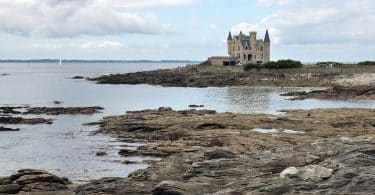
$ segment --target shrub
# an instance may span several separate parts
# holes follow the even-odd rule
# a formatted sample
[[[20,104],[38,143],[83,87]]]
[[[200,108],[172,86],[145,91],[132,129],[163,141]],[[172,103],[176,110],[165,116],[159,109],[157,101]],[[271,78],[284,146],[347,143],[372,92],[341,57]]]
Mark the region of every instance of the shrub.
[[[362,61],[364,62],[359,62],[358,65],[361,66],[375,66],[375,61]]]
[[[295,68],[299,68],[303,67],[302,63],[299,61],[292,60],[288,59],[289,60],[283,60],[273,61],[262,64],[257,63],[257,64],[252,63],[248,63],[244,65],[243,64],[243,69],[246,71],[253,69],[258,69],[256,70],[263,69],[280,69]]]
[[[279,69],[296,68],[301,68],[303,66],[301,62],[299,61],[297,61],[288,59],[286,60],[278,60],[277,62],[273,62],[273,61],[263,64],[263,67],[269,69]]]
[[[248,63],[243,65],[243,69],[246,71],[253,69],[257,69],[258,70],[262,68],[262,64],[256,63],[258,64],[252,63]]]

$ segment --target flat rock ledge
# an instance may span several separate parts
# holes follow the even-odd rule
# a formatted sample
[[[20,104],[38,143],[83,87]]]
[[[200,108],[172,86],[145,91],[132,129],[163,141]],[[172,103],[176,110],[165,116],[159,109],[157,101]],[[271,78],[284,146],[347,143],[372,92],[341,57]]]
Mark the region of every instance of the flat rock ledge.
[[[50,115],[72,115],[81,114],[88,115],[98,113],[102,110],[105,108],[103,108],[98,106],[86,107],[37,107],[21,106],[17,106],[13,107],[7,106],[9,107],[0,107],[0,114],[11,114],[32,115],[43,115],[41,114]]]
[[[28,194],[73,194],[69,190],[68,186],[72,183],[66,178],[62,178],[54,175],[48,172],[40,170],[28,169],[24,169],[17,172],[17,173],[8,177],[0,177],[0,194],[23,194],[21,193]]]
[[[32,118],[14,117],[8,116],[6,117],[0,117],[0,124],[25,124],[29,125],[44,124],[52,124],[53,122],[53,120],[52,119],[38,118]]]
[[[348,86],[336,86],[329,88],[325,90],[314,90],[310,92],[303,91],[297,92],[292,92],[284,94],[280,94],[283,96],[293,96],[295,97],[290,100],[301,100],[313,98],[320,99],[343,99],[370,100],[375,100],[375,86],[373,85],[371,86],[354,86],[356,87]]]

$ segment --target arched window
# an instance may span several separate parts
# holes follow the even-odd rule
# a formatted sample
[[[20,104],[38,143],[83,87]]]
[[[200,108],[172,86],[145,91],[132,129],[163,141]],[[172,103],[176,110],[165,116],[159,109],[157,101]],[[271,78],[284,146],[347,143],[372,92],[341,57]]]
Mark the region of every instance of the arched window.
[[[261,51],[263,51],[263,46],[261,46]]]
[[[252,59],[252,54],[248,54],[248,61],[251,61]]]

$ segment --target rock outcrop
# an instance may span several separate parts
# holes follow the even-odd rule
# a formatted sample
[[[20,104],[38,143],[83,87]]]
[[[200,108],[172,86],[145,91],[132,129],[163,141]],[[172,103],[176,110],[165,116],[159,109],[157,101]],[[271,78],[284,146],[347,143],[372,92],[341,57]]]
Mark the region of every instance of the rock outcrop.
[[[69,190],[69,185],[72,183],[66,178],[62,178],[54,175],[48,172],[40,170],[24,169],[25,170],[20,170],[15,174],[8,177],[0,177],[0,194],[16,194],[20,193],[31,194],[72,194],[72,190]]]

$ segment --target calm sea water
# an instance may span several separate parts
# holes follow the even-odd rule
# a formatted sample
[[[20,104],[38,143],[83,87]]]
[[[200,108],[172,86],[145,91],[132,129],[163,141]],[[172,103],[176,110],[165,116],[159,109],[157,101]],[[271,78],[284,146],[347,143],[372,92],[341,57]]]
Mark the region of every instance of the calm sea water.
[[[189,104],[202,104],[208,109],[214,109],[220,112],[265,113],[280,114],[276,111],[283,109],[302,109],[348,107],[375,108],[375,101],[343,101],[321,100],[290,101],[285,97],[278,96],[282,93],[300,90],[309,90],[313,88],[288,88],[254,87],[195,88],[166,88],[158,86],[140,85],[100,85],[84,80],[74,80],[69,78],[77,75],[88,76],[92,77],[110,73],[129,72],[182,66],[186,64],[166,63],[83,63],[79,64],[0,64],[0,74],[11,74],[6,76],[0,76],[0,106],[16,106],[26,104],[32,106],[55,106],[52,101],[59,101],[63,102],[60,106],[101,106],[105,108],[103,113],[87,116],[72,116],[68,115],[58,116],[44,116],[55,120],[53,125],[39,125],[31,126],[27,125],[9,126],[21,128],[20,132],[0,132],[0,175],[8,175],[22,168],[38,168],[48,170],[61,176],[66,176],[75,181],[86,181],[107,176],[125,177],[134,170],[147,167],[144,163],[132,165],[124,165],[118,162],[125,160],[134,160],[142,162],[143,158],[126,158],[118,156],[117,152],[119,148],[137,146],[122,143],[111,137],[101,135],[89,136],[90,132],[98,127],[81,126],[84,123],[96,121],[107,115],[123,114],[129,110],[136,110],[169,106],[175,109],[187,109]],[[98,157],[94,154],[98,151],[106,151],[110,155],[103,157]]]

